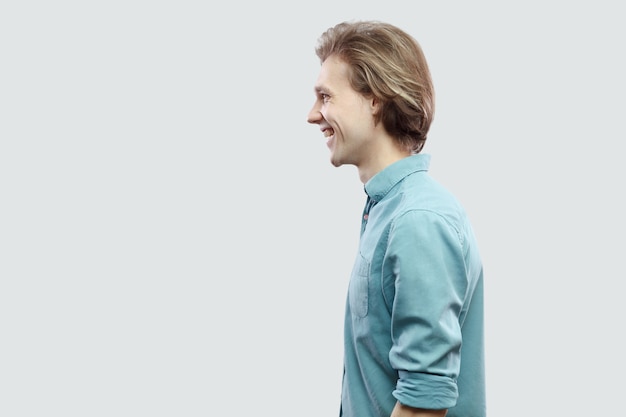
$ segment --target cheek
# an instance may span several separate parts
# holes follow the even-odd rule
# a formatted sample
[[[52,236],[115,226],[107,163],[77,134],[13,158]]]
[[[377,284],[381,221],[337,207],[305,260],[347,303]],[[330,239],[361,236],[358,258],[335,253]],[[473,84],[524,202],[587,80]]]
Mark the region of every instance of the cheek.
[[[325,119],[332,118],[333,112],[333,110],[328,105],[324,105],[320,110],[320,112],[323,116]]]

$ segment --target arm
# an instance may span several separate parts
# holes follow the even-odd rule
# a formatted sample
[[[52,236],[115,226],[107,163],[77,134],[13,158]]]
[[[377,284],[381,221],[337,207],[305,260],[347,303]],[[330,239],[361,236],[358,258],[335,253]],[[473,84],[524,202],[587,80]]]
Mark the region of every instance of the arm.
[[[465,269],[461,245],[456,231],[445,218],[431,211],[420,210],[407,213],[398,218],[390,231],[386,256],[387,270],[393,274],[395,290],[389,297],[392,302],[392,345],[389,356],[392,367],[398,372],[398,380],[393,396],[402,404],[420,410],[445,410],[454,406],[458,397],[456,380],[459,373],[460,363],[461,333],[459,319],[466,290]],[[412,409],[398,407],[399,411],[408,412]],[[396,417],[404,417],[403,413]],[[405,414],[410,416],[421,414]]]
[[[447,409],[439,410],[429,410],[410,407],[403,405],[399,402],[397,402],[392,413],[390,417],[444,417],[447,413]]]

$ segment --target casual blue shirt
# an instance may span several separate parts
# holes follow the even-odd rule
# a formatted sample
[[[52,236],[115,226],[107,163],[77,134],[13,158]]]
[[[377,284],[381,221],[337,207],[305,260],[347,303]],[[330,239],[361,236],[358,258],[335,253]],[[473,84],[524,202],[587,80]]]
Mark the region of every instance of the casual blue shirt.
[[[430,155],[416,154],[397,161],[372,177],[365,185],[367,201],[363,216],[359,248],[349,284],[346,306],[344,374],[342,390],[341,415],[345,417],[389,417],[396,401],[409,406],[428,409],[449,409],[447,417],[482,417],[486,416],[485,395],[483,328],[483,268],[475,237],[465,211],[454,197],[428,174]]]

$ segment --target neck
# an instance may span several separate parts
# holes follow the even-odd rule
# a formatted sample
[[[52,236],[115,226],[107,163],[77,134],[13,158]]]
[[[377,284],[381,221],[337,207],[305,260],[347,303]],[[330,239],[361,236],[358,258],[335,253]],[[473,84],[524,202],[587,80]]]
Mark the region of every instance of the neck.
[[[360,181],[364,184],[379,172],[388,166],[398,161],[411,155],[410,151],[399,146],[394,143],[390,143],[390,146],[383,146],[378,149],[367,162],[357,167],[359,175]]]

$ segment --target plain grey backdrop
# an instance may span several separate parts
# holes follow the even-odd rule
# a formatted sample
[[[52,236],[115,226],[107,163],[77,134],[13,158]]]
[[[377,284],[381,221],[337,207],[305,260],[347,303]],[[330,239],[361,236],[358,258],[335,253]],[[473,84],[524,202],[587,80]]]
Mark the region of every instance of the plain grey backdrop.
[[[4,2],[0,7],[0,410],[2,416],[212,416],[216,415],[337,416],[341,375],[343,305],[365,196],[354,167],[332,168],[322,134],[306,121],[320,64],[313,51],[318,35],[342,20],[377,19],[398,25],[419,40],[430,63],[437,95],[436,115],[425,151],[433,155],[431,174],[457,195],[471,216],[485,262],[488,408],[491,416],[614,414],[623,392],[619,379],[624,372],[623,303],[625,212],[624,194],[625,30],[617,2],[416,2],[384,1],[259,2],[131,1]]]

